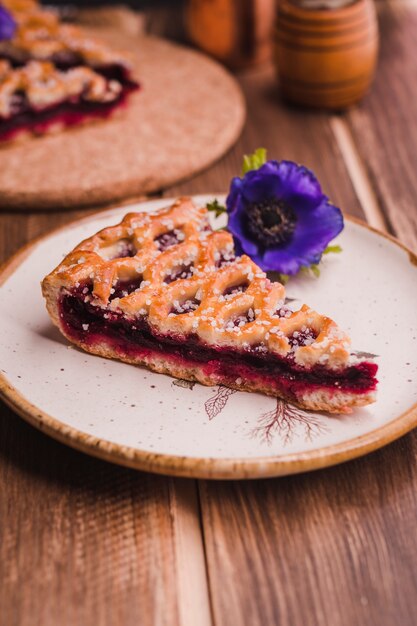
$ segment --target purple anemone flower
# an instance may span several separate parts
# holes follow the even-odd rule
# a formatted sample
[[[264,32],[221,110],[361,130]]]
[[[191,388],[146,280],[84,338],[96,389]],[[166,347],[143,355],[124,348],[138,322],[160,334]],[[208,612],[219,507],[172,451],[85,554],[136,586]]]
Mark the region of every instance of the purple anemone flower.
[[[228,216],[228,229],[234,237],[237,254],[247,254],[265,271],[274,271],[288,275],[296,275],[301,268],[318,264],[329,242],[340,233],[344,226],[343,217],[340,209],[330,203],[327,197],[322,192],[319,182],[310,170],[291,161],[279,161],[270,160],[257,169],[247,172],[242,178],[236,177],[232,180],[230,191],[226,201]]]
[[[17,26],[15,21],[12,16],[5,8],[0,5],[0,41],[3,40],[11,39],[14,35]]]

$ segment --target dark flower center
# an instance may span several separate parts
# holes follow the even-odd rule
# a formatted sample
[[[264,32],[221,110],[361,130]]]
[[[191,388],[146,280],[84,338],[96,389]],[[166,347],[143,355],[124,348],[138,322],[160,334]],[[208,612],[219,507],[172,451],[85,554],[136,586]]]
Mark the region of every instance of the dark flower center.
[[[263,202],[251,204],[247,214],[247,228],[249,232],[259,243],[265,247],[274,246],[285,243],[290,240],[295,230],[297,221],[297,216],[294,210],[286,202],[276,199],[272,199]]]

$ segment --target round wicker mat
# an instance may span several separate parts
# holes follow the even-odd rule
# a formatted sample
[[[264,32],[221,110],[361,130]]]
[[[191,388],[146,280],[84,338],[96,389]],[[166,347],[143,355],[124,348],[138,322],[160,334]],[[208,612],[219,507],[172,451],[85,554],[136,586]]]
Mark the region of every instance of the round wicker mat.
[[[120,49],[129,50],[137,61],[136,74],[144,89],[133,95],[128,107],[119,117],[66,131],[58,135],[27,140],[15,145],[11,144],[0,149],[0,208],[6,210],[56,209],[110,203],[126,197],[155,191],[188,177],[203,169],[222,156],[233,144],[239,136],[245,118],[245,108],[242,94],[234,79],[220,66],[198,52],[152,37],[134,37],[125,34],[107,32],[104,36]]]

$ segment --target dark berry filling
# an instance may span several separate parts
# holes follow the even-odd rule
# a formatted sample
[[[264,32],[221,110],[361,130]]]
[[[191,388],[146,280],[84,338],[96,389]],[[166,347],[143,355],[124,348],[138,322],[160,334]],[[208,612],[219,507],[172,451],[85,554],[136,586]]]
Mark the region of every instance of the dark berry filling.
[[[228,253],[221,253],[219,259],[215,262],[215,266],[218,270],[219,269],[230,264],[231,263],[235,260],[235,256],[231,253],[227,254]]]
[[[53,63],[58,70],[65,71],[81,66],[85,66],[89,67],[109,80],[116,80],[124,85],[136,88],[138,84],[132,79],[130,70],[122,65],[117,63],[102,65],[87,64],[81,55],[74,51],[67,50],[63,50],[53,54],[48,58],[43,60]],[[26,54],[22,51],[14,55],[8,51],[1,51],[1,58],[9,62],[11,66],[15,68],[22,67],[31,60],[30,53]]]
[[[283,306],[278,309],[277,310],[274,315],[275,315],[281,318],[286,317],[290,317],[292,313],[291,309],[285,306]]]
[[[249,285],[250,284],[246,281],[237,285],[229,287],[223,292],[223,296],[232,295],[238,293],[244,293],[247,289]]]
[[[197,309],[201,302],[201,301],[196,298],[191,298],[193,299],[188,299],[183,302],[175,302],[170,312],[176,315],[187,313],[194,311]]]
[[[179,279],[187,279],[193,277],[194,263],[189,264],[180,266],[173,268],[170,274],[166,276],[164,282],[167,284]]]
[[[227,328],[235,326],[236,327],[241,327],[248,323],[253,322],[255,319],[255,314],[253,310],[254,309],[249,309],[246,313],[242,314],[239,315],[229,321],[226,326]]]
[[[51,124],[59,122],[66,126],[74,126],[86,120],[98,118],[106,118],[110,116],[113,111],[123,105],[126,101],[124,93],[120,97],[113,102],[105,103],[79,102],[75,105],[70,102],[64,102],[52,107],[39,111],[32,109],[28,109],[6,120],[0,120],[0,140],[8,140],[12,138],[19,132],[25,130],[29,130],[37,134],[41,134],[45,132]]]
[[[135,247],[131,241],[127,240],[120,240],[117,251],[115,255],[110,259],[112,260],[120,258],[130,258],[135,256],[137,251]]]
[[[12,117],[13,116],[21,114],[29,110],[29,104],[25,93],[21,91],[17,91],[12,95],[11,99],[10,108]]]
[[[81,65],[83,65],[83,60],[81,55],[74,51],[68,50],[62,50],[53,54],[50,60],[59,69],[65,71]]]
[[[106,310],[91,304],[89,295],[83,286],[71,293],[63,293],[60,302],[61,318],[66,332],[70,337],[93,345],[103,340],[112,344],[116,351],[122,354],[140,357],[154,353],[162,354],[213,371],[227,378],[240,376],[261,378],[289,394],[296,394],[304,389],[323,388],[338,390],[354,393],[365,393],[376,388],[376,379],[377,365],[366,361],[337,371],[326,369],[322,364],[308,370],[297,365],[292,357],[284,358],[269,353],[265,346],[261,345],[238,350],[228,347],[212,347],[205,344],[194,334],[188,335],[186,343],[181,337],[162,335],[150,327],[145,317],[130,321],[120,313]],[[195,299],[191,299],[181,304],[175,302],[171,312],[179,314],[194,310],[200,302]],[[304,331],[296,338],[300,345],[312,337],[308,331]]]
[[[165,233],[155,238],[155,242],[157,243],[158,247],[161,252],[179,243],[178,232],[173,230]]]
[[[312,328],[306,328],[305,330],[295,331],[289,338],[288,336],[288,341],[292,348],[304,346],[311,344],[316,339],[317,335]]]
[[[134,279],[123,281],[118,281],[116,285],[112,289],[112,291],[109,300],[111,300],[124,297],[139,289],[143,279],[142,275]]]
[[[85,100],[81,97],[75,102],[70,98],[64,101],[42,109],[36,109],[31,107],[24,93],[17,92],[13,95],[12,108],[12,115],[7,118],[0,118],[0,141],[11,139],[22,130],[29,130],[39,134],[44,133],[52,123],[59,122],[66,126],[74,126],[85,120],[110,117],[114,110],[125,105],[128,95],[140,86],[129,78],[125,69],[117,66],[100,69],[100,73],[111,80],[123,71],[125,79],[121,81],[122,89],[117,98],[110,102],[94,102]]]

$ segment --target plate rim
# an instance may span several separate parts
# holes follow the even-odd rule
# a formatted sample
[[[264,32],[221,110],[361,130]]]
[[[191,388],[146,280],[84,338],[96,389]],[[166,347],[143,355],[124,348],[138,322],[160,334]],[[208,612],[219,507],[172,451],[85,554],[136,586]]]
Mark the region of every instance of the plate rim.
[[[58,441],[72,448],[100,459],[142,471],[181,477],[209,479],[255,479],[281,476],[321,469],[354,459],[376,450],[398,439],[417,426],[417,402],[404,412],[387,423],[367,433],[342,442],[308,451],[276,456],[245,458],[202,458],[155,453],[128,446],[124,446],[83,432],[46,413],[34,405],[9,382],[5,374],[0,371],[0,398],[14,411],[28,423]],[[0,286],[6,282],[30,254],[45,240],[66,229],[94,219],[120,209],[131,210],[139,205],[165,201],[168,205],[174,198],[162,198],[145,200],[129,205],[116,206],[76,218],[37,237],[20,248],[0,266]],[[417,266],[417,255],[407,246],[394,237],[371,226],[359,218],[344,213],[346,220],[354,223],[386,239],[407,253],[411,264]],[[203,196],[219,196],[224,194],[202,194],[191,196],[196,199]]]

